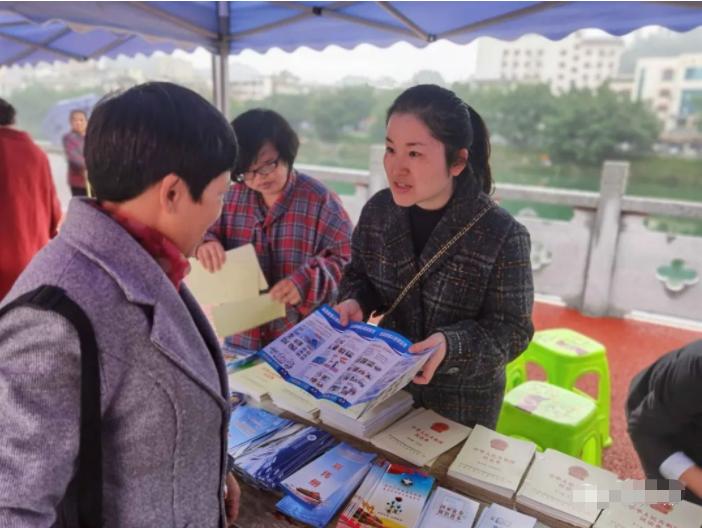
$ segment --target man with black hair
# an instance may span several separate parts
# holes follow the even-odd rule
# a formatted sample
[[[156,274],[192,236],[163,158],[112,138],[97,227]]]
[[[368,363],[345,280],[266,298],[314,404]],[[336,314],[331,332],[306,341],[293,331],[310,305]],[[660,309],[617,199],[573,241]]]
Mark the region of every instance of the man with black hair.
[[[662,356],[658,360],[635,376],[631,383],[626,408],[628,430],[648,479],[680,481],[685,487],[686,499],[702,505],[702,400],[700,388],[702,384],[702,339]]]
[[[102,488],[102,508],[97,515],[104,527],[191,526],[218,528],[234,521],[238,510],[239,491],[235,480],[227,472],[228,389],[226,371],[215,335],[198,305],[182,281],[189,268],[187,260],[220,213],[238,151],[235,133],[222,114],[195,92],[172,83],[146,83],[103,99],[93,111],[86,134],[85,155],[88,177],[96,198],[73,198],[59,236],[33,259],[0,308],[11,307],[0,320],[0,526],[73,526],[96,506],[84,499],[97,486]],[[98,356],[99,408],[102,477],[86,487],[83,452],[92,446],[81,441],[87,428],[82,421],[82,384],[92,382],[81,364],[90,351]],[[71,324],[71,318],[57,314],[56,306],[70,301],[88,320],[88,325]],[[36,304],[46,290],[60,294],[54,306],[7,304],[27,296]]]
[[[28,133],[18,130],[14,127],[16,114],[15,108],[5,100],[0,99],[0,301],[6,295],[17,278],[35,254],[56,234],[61,215],[61,210],[47,156],[33,141]]]

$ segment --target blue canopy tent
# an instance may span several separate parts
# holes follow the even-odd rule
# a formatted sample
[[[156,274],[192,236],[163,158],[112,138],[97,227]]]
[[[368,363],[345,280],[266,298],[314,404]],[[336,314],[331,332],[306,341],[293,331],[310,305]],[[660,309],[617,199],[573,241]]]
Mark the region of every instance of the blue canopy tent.
[[[349,49],[363,43],[384,47],[403,40],[420,47],[439,39],[465,44],[482,35],[511,41],[527,33],[537,33],[551,39],[560,39],[580,28],[598,28],[614,35],[622,35],[647,25],[660,25],[676,31],[688,31],[702,24],[702,2],[357,2],[251,2],[247,1],[207,2],[40,2],[0,1],[0,65],[29,64],[46,61],[108,57],[203,47],[213,53],[215,101],[221,109],[225,106],[228,55],[247,49],[263,52],[275,47],[288,51],[304,46],[314,49],[322,49],[333,44]]]

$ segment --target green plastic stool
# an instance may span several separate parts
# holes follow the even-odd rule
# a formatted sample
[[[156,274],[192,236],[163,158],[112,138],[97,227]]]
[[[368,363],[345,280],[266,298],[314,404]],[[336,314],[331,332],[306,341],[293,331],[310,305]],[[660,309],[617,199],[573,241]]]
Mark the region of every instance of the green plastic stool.
[[[532,341],[525,352],[515,361],[520,360],[519,372],[511,375],[516,379],[527,379],[526,364],[535,363],[545,370],[547,382],[578,393],[585,396],[590,396],[574,386],[576,382],[583,374],[594,373],[598,375],[598,386],[596,402],[598,427],[602,436],[603,447],[609,447],[612,443],[610,432],[611,394],[611,384],[606,349],[602,344],[584,335],[570,329],[558,328],[536,332]]]
[[[522,354],[506,365],[505,380],[505,394],[507,393],[518,385],[527,381],[526,372],[526,366],[523,358],[524,354]]]
[[[594,465],[600,466],[602,461],[602,439],[598,427],[596,407],[593,399],[545,382],[537,381],[528,381],[517,386],[505,396],[496,430],[503,434],[529,440],[537,444],[540,449],[553,448]]]

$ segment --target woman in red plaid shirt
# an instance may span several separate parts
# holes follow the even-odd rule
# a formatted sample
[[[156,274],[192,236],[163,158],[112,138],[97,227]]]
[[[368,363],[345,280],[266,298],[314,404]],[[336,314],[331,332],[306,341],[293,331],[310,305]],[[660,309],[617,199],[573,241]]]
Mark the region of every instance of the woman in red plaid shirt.
[[[254,245],[262,269],[271,287],[270,292],[272,298],[286,304],[286,317],[226,339],[227,345],[250,350],[258,350],[279,336],[322,303],[335,303],[343,269],[350,259],[351,222],[338,196],[316,180],[293,169],[293,165],[299,145],[298,137],[284,118],[272,110],[254,109],[241,114],[232,123],[240,145],[240,155],[235,173],[237,182],[227,194],[221,217],[211,228],[205,242],[198,248],[197,257],[208,270],[217,271],[225,261],[225,251],[250,243]]]

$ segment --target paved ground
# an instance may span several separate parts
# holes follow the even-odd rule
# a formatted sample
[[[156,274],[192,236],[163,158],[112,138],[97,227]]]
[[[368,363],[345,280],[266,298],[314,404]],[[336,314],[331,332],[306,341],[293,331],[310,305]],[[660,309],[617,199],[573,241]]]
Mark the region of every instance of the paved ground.
[[[698,339],[702,339],[702,333],[678,329],[673,327],[614,318],[595,318],[587,317],[574,310],[541,303],[536,303],[533,320],[537,330],[560,327],[570,328],[589,336],[604,344],[607,349],[611,376],[612,396],[612,410],[611,425],[613,445],[605,451],[604,467],[614,472],[621,478],[642,478],[643,474],[637,457],[626,431],[624,408],[628,386],[632,377],[642,369],[666,352]],[[594,392],[596,386],[595,379],[588,379],[577,385],[589,392]]]

